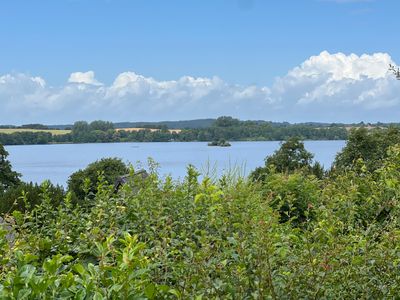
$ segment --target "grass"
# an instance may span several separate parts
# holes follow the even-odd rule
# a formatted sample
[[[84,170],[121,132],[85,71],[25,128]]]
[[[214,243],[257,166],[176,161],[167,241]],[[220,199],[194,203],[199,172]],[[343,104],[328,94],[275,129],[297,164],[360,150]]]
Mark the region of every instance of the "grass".
[[[48,132],[54,135],[60,135],[67,134],[71,132],[71,130],[65,130],[47,129],[37,129],[19,128],[0,128],[0,133],[10,134],[18,132]]]

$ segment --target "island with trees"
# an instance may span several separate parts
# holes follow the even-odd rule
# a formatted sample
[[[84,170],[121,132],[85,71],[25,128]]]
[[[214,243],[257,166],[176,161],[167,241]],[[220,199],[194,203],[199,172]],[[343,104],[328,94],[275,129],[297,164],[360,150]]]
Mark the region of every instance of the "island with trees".
[[[208,146],[212,146],[225,147],[229,147],[232,145],[229,142],[223,139],[219,139],[221,140],[215,140],[213,141],[208,143]]]

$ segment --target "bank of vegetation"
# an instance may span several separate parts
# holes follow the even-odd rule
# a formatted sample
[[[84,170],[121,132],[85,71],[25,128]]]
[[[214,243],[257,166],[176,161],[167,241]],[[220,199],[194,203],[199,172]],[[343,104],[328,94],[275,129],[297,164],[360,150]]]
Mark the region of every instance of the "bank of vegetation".
[[[283,140],[296,136],[308,140],[343,140],[347,138],[348,132],[345,126],[335,125],[328,126],[314,123],[300,124],[277,123],[257,121],[242,121],[229,117],[221,117],[210,123],[208,119],[206,123],[196,122],[189,128],[178,128],[178,130],[172,130],[164,124],[137,124],[143,130],[124,130],[124,128],[116,128],[113,123],[104,121],[94,121],[90,123],[83,121],[75,122],[70,131],[66,130],[44,129],[44,125],[36,125],[31,131],[27,128],[9,128],[0,130],[0,143],[4,145],[42,144],[59,143],[95,143],[118,142],[162,142],[177,141],[181,142],[196,141],[212,142],[221,140],[232,141],[260,141]],[[119,126],[131,125],[121,122]],[[194,128],[195,125],[200,127]]]
[[[200,178],[197,170],[189,166],[184,180],[177,181],[157,175],[156,167],[151,164],[146,178],[134,176],[134,172],[117,159],[103,159],[71,175],[65,195],[60,195],[48,181],[11,199],[10,192],[21,187],[18,173],[13,172],[3,148],[0,163],[2,170],[0,195],[2,203],[9,202],[8,207],[3,206],[2,218],[5,225],[0,230],[0,299],[273,299],[372,299],[395,298],[399,295],[400,237],[400,131],[395,128],[368,131],[362,128],[351,132],[345,148],[338,155],[331,169],[325,170],[316,162],[299,138],[290,138],[246,179],[233,172],[217,178]],[[115,178],[128,172],[133,175],[117,190],[113,185]],[[31,197],[35,189],[40,190],[35,201]]]

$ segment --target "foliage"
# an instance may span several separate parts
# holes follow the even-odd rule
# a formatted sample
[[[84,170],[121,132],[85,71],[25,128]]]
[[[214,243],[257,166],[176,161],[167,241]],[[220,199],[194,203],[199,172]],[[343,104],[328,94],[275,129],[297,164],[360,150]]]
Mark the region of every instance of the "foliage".
[[[279,212],[281,222],[286,222],[290,221],[293,226],[300,226],[314,217],[313,211],[320,193],[319,182],[315,177],[305,175],[299,172],[293,174],[275,173],[269,175],[264,183],[265,192],[271,200],[270,205]]]
[[[265,158],[265,167],[259,167],[251,173],[250,177],[254,180],[259,180],[264,181],[268,173],[272,172],[287,173],[293,173],[294,171],[301,170],[308,174],[313,174],[321,179],[324,172],[322,166],[317,162],[313,164],[313,154],[309,152],[305,149],[304,144],[298,137],[293,137],[282,143],[279,149],[275,151],[272,155]]]
[[[304,144],[299,138],[294,137],[289,139],[280,145],[282,146],[273,154],[265,159],[266,166],[274,165],[277,171],[280,172],[290,173],[298,169],[301,169],[310,166],[313,158],[313,155],[305,149]]]
[[[400,129],[396,127],[391,127],[387,129],[375,129],[370,131],[365,128],[356,129],[351,131],[346,145],[342,151],[337,156],[334,163],[334,167],[339,170],[344,170],[353,168],[357,162],[358,159],[362,159],[365,163],[368,170],[372,171],[378,169],[381,165],[384,158],[387,157],[387,151],[390,146],[400,143]]]
[[[75,122],[72,128],[71,136],[73,142],[77,143],[106,142],[111,140],[114,133],[114,127],[112,123],[104,121],[97,120],[92,122],[89,124],[85,121],[81,121]]]
[[[114,126],[112,122],[103,121],[99,120],[98,120],[91,122],[89,125],[90,130],[96,130],[105,131],[114,129]],[[76,131],[73,126],[73,129],[71,129]]]
[[[237,119],[233,118],[229,116],[223,116],[216,119],[213,125],[217,127],[227,127],[238,126],[240,123],[241,122]]]
[[[0,144],[0,195],[6,191],[11,187],[17,185],[20,181],[19,176],[20,178],[20,174],[12,170],[12,167],[10,163],[7,159],[8,155],[8,152],[4,149],[3,145]]]
[[[106,182],[110,184],[114,184],[118,177],[129,173],[129,169],[121,159],[115,158],[104,158],[100,160],[90,164],[84,169],[76,172],[71,175],[68,180],[68,190],[72,193],[74,200],[82,202],[87,196],[92,197],[97,191],[97,186],[99,177],[103,178]]]
[[[52,201],[50,209],[57,207],[63,200],[65,194],[64,189],[60,186],[55,186],[48,181],[46,181],[41,185],[30,183],[21,182],[15,185],[2,194],[0,192],[0,213],[10,213],[15,210],[23,211],[32,209],[36,205],[40,204],[42,200],[42,196],[44,189],[48,192],[50,196]]]

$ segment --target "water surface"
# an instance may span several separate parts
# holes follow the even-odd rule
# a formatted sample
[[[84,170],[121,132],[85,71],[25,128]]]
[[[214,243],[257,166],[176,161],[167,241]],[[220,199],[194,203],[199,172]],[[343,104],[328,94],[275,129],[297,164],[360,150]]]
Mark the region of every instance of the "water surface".
[[[279,142],[269,141],[265,142],[232,142],[232,147],[208,147],[206,142],[133,143],[71,144],[5,146],[9,154],[9,159],[14,169],[23,175],[23,180],[41,183],[44,179],[49,179],[54,183],[65,185],[70,174],[85,167],[90,163],[105,157],[119,157],[125,162],[135,164],[139,161],[145,166],[148,158],[153,158],[160,166],[159,171],[161,175],[171,174],[173,178],[177,179],[185,176],[187,164],[192,164],[204,173],[210,171],[214,174],[221,174],[227,170],[238,169],[243,175],[247,175],[253,169],[264,164],[264,159],[267,155],[271,155],[279,146]],[[315,154],[315,159],[326,167],[330,166],[337,152],[341,150],[346,141],[306,141],[305,145],[307,150]]]

